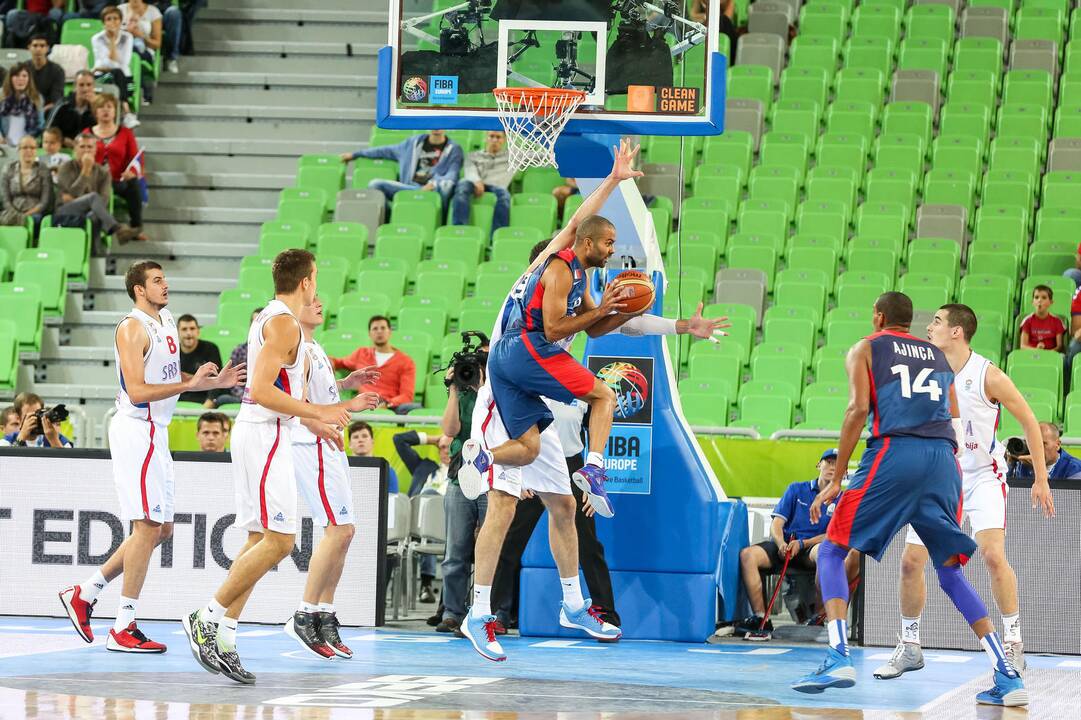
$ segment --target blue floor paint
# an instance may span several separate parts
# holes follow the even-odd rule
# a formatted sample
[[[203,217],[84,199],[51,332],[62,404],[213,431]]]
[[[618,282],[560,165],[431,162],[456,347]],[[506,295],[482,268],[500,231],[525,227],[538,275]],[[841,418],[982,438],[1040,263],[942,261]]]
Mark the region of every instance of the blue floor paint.
[[[746,644],[714,645],[637,641],[624,641],[616,645],[537,638],[506,637],[501,640],[510,659],[505,663],[489,663],[474,652],[468,642],[445,635],[341,628],[343,637],[356,654],[352,660],[323,661],[308,657],[279,627],[242,625],[237,642],[247,668],[256,673],[330,673],[355,676],[394,674],[458,674],[483,677],[625,683],[664,687],[736,692],[781,705],[904,710],[914,710],[978,676],[991,677],[983,653],[927,652],[928,666],[923,670],[893,681],[875,681],[870,673],[884,661],[869,656],[890,653],[888,648],[854,648],[852,652],[859,679],[855,688],[808,696],[788,689],[791,681],[815,669],[825,653],[820,647]],[[0,659],[0,677],[91,672],[190,672],[197,670],[179,623],[141,622],[140,627],[149,637],[166,643],[170,652],[159,656],[133,656],[105,651],[104,642],[110,625],[95,623],[96,643],[69,649],[74,634],[67,619],[0,617],[0,655],[5,651],[5,638],[40,636],[43,650],[64,641],[68,648]],[[1055,668],[1064,658],[1029,656],[1030,667]],[[221,682],[208,676],[208,682]]]

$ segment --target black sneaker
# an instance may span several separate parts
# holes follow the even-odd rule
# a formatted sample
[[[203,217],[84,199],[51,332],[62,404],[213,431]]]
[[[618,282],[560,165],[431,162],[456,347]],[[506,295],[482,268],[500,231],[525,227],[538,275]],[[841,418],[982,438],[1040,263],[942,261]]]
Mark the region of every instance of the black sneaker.
[[[307,650],[321,659],[328,659],[336,657],[336,654],[322,638],[319,633],[318,620],[315,613],[309,613],[297,611],[285,625],[285,632],[296,640]]]
[[[419,602],[427,604],[435,602],[435,596],[430,586],[422,586],[419,595]]]
[[[453,633],[457,631],[460,625],[460,621],[454,617],[448,616],[441,621],[436,627],[436,632],[445,633]]]
[[[337,656],[350,659],[353,655],[352,651],[343,643],[338,630],[340,624],[334,613],[328,612],[316,612],[318,631],[321,638],[331,649]]]
[[[256,680],[256,676],[246,670],[242,665],[238,654],[235,648],[227,651],[218,650],[217,654],[218,664],[221,674],[241,684],[254,684]]]
[[[426,624],[431,627],[436,627],[441,624],[442,620],[442,615],[440,611],[430,616],[426,620]]]
[[[204,622],[199,619],[199,609],[182,618],[182,625],[189,641],[189,645],[194,658],[201,667],[212,674],[219,674],[216,641],[216,625],[209,622]]]

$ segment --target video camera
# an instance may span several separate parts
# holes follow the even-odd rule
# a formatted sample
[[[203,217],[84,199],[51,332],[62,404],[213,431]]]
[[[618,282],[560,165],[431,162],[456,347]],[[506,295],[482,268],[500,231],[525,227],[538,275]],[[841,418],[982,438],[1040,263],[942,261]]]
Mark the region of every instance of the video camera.
[[[33,416],[37,418],[37,423],[29,437],[34,438],[43,433],[43,418],[48,419],[51,424],[58,425],[68,419],[70,415],[64,404],[58,404],[51,408],[41,408],[34,412]]]
[[[1007,439],[1006,444],[1006,454],[1013,457],[1018,457],[1022,455],[1031,455],[1030,450],[1025,440],[1020,437],[1012,437]]]
[[[468,0],[468,7],[463,10],[459,10],[447,13],[444,17],[449,26],[441,28],[439,37],[440,51],[443,55],[463,56],[475,51],[484,44],[483,33],[481,26],[491,13],[493,5],[493,0]],[[480,43],[474,43],[471,36],[471,27],[475,27],[480,35]]]
[[[453,376],[451,380],[446,381],[447,387],[452,383],[461,391],[478,389],[482,380],[483,372],[487,362],[488,352],[481,349],[489,344],[489,339],[484,333],[477,331],[462,331],[463,348],[452,355],[448,364],[436,372],[444,372],[448,368],[453,369]]]

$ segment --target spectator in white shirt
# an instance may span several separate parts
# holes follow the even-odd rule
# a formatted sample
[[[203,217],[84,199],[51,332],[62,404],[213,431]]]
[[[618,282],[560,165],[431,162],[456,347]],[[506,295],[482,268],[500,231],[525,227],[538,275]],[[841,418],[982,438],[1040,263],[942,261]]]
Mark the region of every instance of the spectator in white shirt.
[[[133,128],[139,124],[135,114],[131,112],[129,103],[130,93],[130,71],[132,55],[134,51],[134,37],[128,32],[122,29],[122,14],[118,8],[110,5],[104,8],[101,15],[105,30],[90,38],[94,57],[93,68],[96,78],[108,74],[118,88],[124,112],[123,123],[124,127]]]
[[[153,5],[149,5],[145,0],[131,0],[118,6],[122,16],[122,27],[133,36],[133,51],[152,66],[154,62],[154,51],[161,51],[163,43],[163,17],[161,11]],[[144,75],[142,82],[143,94],[147,103],[152,102],[154,85],[149,75]]]

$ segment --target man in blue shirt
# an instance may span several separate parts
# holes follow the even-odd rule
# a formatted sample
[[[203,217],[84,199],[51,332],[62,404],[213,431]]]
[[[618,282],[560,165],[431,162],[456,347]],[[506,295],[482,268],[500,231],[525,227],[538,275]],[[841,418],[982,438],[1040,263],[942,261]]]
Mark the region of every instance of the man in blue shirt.
[[[391,200],[398,191],[405,190],[437,191],[441,197],[444,215],[458,180],[464,158],[461,146],[449,139],[444,130],[438,129],[410,137],[395,145],[372,147],[350,153],[343,153],[340,157],[344,163],[360,158],[393,160],[399,164],[399,176],[397,181],[377,178],[370,181],[368,187],[382,192],[386,198],[388,214]],[[402,222],[405,218],[396,218],[396,222]]]
[[[1043,451],[1048,471],[1048,480],[1081,480],[1081,460],[1069,454],[1061,446],[1059,427],[1053,423],[1041,422],[1040,426],[1043,443]],[[1009,458],[1013,462],[1010,474],[1012,478],[1020,480],[1032,480],[1034,476],[1032,465],[1027,461],[1030,456],[1023,455]]]
[[[809,510],[820,488],[831,482],[836,471],[837,449],[824,451],[817,465],[819,475],[815,480],[794,482],[787,489],[773,511],[770,529],[770,539],[742,549],[740,553],[742,579],[754,614],[737,624],[739,628],[756,629],[760,626],[766,607],[760,572],[767,569],[770,573],[779,573],[783,565],[785,556],[790,555],[789,567],[814,572],[819,544],[826,539],[826,532],[838,498],[825,509],[818,523],[811,523]],[[768,640],[773,629],[772,622],[767,619],[763,634],[748,633],[747,639]]]
[[[42,399],[34,393],[25,392],[19,394],[14,400],[14,407],[20,418],[20,427],[18,431],[9,433],[3,437],[2,445],[40,447],[69,448],[73,447],[72,441],[59,432],[59,425],[54,425],[43,415],[40,419],[36,416],[36,412],[44,407]]]

